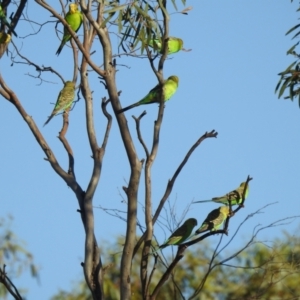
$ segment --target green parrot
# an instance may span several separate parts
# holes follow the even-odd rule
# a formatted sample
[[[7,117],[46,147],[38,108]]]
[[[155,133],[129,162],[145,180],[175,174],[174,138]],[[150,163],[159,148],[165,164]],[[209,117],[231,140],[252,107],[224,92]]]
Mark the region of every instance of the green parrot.
[[[81,26],[81,25],[83,21],[83,16],[81,12],[81,11],[78,10],[78,4],[74,3],[73,3],[69,5],[69,12],[66,14],[65,19],[66,21],[70,26],[74,32],[77,32]],[[63,48],[66,43],[67,42],[71,39],[71,35],[66,27],[64,27],[64,34],[60,45],[56,53],[56,55],[59,55]]]
[[[223,196],[219,197],[215,197],[210,200],[194,201],[193,203],[213,202],[220,203],[227,205],[229,205],[229,200],[231,200],[231,205],[240,205],[242,202],[243,193],[246,185],[246,182],[242,182],[238,188],[237,189],[230,192]],[[247,198],[249,191],[249,184],[248,182],[247,188],[245,192],[245,199]]]
[[[179,52],[183,47],[183,40],[179,38],[173,37],[169,37],[168,40],[167,44],[168,48],[168,54],[173,54]],[[152,39],[154,40],[150,40],[148,45],[156,50],[160,53],[162,54],[163,50],[162,47],[163,45],[161,40],[157,39]]]
[[[17,37],[17,34],[16,33],[12,28],[10,24],[6,18],[6,15],[2,7],[2,5],[0,2],[0,20],[2,24],[6,25],[13,34]]]
[[[75,83],[71,81],[66,81],[64,87],[60,92],[58,97],[54,108],[51,114],[48,118],[44,125],[45,126],[52,118],[55,115],[60,111],[65,110],[71,106],[73,102],[75,95]]]
[[[160,86],[159,84],[149,91],[149,92],[146,96],[139,101],[129,106],[122,109],[117,112],[119,114],[124,112],[134,107],[145,104],[158,103],[160,103],[160,93],[161,91]],[[163,100],[165,101],[169,100],[174,94],[176,91],[178,87],[179,79],[177,76],[173,75],[174,76],[170,76],[166,81],[165,79],[163,86],[165,99]]]
[[[163,244],[159,246],[159,249],[162,249],[170,245],[178,245],[184,242],[190,235],[194,227],[197,226],[197,221],[195,218],[191,218],[187,220],[173,233],[172,234]]]
[[[10,42],[11,38],[11,37],[8,33],[2,32],[0,32],[0,44],[8,44]]]
[[[214,231],[218,230],[229,215],[230,214],[229,207],[227,206],[222,206],[218,208],[213,210],[209,213],[199,229],[197,229],[192,237],[203,232],[208,231]]]

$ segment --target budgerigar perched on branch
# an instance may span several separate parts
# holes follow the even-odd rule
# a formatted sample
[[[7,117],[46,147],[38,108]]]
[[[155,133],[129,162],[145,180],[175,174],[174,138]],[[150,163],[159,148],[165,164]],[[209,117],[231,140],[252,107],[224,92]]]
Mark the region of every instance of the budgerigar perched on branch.
[[[2,7],[2,5],[0,2],[0,17],[1,23],[5,24],[13,34],[17,37],[17,34],[16,33],[12,28],[10,24],[6,18],[6,15]]]
[[[176,230],[175,231],[163,244],[158,247],[161,249],[162,249],[170,245],[178,245],[184,242],[190,235],[194,227],[197,226],[197,220],[193,218],[191,218],[187,220]]]
[[[207,216],[203,223],[202,224],[199,229],[197,229],[193,235],[190,237],[194,237],[196,235],[206,231],[214,231],[218,230],[229,215],[230,211],[228,206],[222,206],[217,209],[212,210]]]
[[[78,4],[74,3],[71,3],[69,6],[69,12],[66,14],[65,19],[66,21],[70,26],[73,31],[76,32],[78,31],[83,21],[83,16],[81,12],[81,11],[78,10]],[[63,48],[66,43],[67,42],[71,39],[71,35],[66,27],[64,27],[64,34],[60,45],[56,53],[56,55],[59,55]]]
[[[137,102],[129,106],[122,109],[117,112],[118,114],[128,110],[134,107],[145,104],[158,103],[160,103],[161,86],[159,84],[149,91],[149,92],[144,98]],[[163,86],[165,99],[163,100],[165,101],[169,100],[174,94],[176,91],[178,87],[179,79],[177,76],[173,75],[174,76],[170,76],[164,83]]]
[[[173,54],[179,52],[183,47],[183,40],[179,38],[173,37],[169,37],[168,40],[167,44],[168,50],[168,54]],[[163,45],[162,41],[158,39],[152,39],[154,40],[150,40],[148,45],[153,48],[157,50],[158,52],[162,54],[163,50],[163,48],[162,50]]]
[[[242,182],[239,187],[235,190],[234,190],[223,196],[219,197],[215,197],[210,200],[194,201],[193,203],[213,202],[220,203],[227,205],[229,205],[229,200],[231,200],[231,205],[240,205],[242,202],[243,194],[245,189],[245,191],[245,199],[247,198],[249,191],[249,182],[247,185],[246,191],[245,188],[246,186],[246,182]]]
[[[51,114],[48,118],[44,125],[45,126],[52,118],[55,115],[59,112],[67,109],[72,105],[75,95],[75,83],[71,81],[66,81],[64,87],[60,92],[56,103],[54,108]]]

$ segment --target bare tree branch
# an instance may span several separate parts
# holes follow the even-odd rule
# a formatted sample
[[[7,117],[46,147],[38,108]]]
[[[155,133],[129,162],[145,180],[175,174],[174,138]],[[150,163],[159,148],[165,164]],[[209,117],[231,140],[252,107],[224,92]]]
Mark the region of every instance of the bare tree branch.
[[[14,298],[14,299],[18,300],[22,300],[23,299],[20,294],[17,288],[16,287],[7,275],[5,271],[6,264],[5,266],[4,264],[2,270],[0,267],[0,281],[5,287],[8,291]]]
[[[180,245],[179,244],[177,253],[174,259],[171,264],[167,269],[154,289],[150,297],[150,300],[155,300],[159,292],[163,285],[168,279],[173,270],[179,261],[183,258],[183,254],[184,252],[187,248],[188,247]]]
[[[26,57],[21,54],[18,49],[14,42],[12,40],[12,43],[18,56],[22,58],[28,65],[35,67],[36,71],[40,74],[36,77],[41,79],[41,73],[44,72],[50,72],[55,74],[61,79],[64,84],[65,82],[61,74],[60,74],[55,70],[51,67],[40,66],[36,64],[30,60]],[[13,56],[11,58],[13,63],[22,63],[15,60]],[[74,82],[76,82],[75,80]]]
[[[97,244],[94,232],[93,200],[94,195],[100,179],[102,163],[105,149],[99,147],[97,142],[95,130],[94,126],[92,94],[89,85],[87,77],[87,62],[84,58],[81,65],[81,90],[86,106],[86,121],[88,138],[93,155],[92,157],[94,161],[92,176],[89,182],[87,190],[85,194],[82,213],[86,221],[85,226],[86,237],[85,242],[85,250],[84,273],[87,283],[93,295],[93,299],[102,299],[103,295],[103,290],[102,283],[103,285],[102,263],[100,257],[100,250]]]
[[[168,198],[173,188],[175,182],[179,174],[187,162],[191,155],[194,151],[201,143],[203,141],[207,138],[212,138],[212,137],[216,138],[218,133],[213,130],[211,132],[207,132],[197,140],[197,142],[192,146],[179,166],[175,172],[171,180],[170,179],[167,185],[166,190],[155,213],[152,219],[152,221],[153,225],[154,225],[158,218],[164,205],[164,204]],[[137,243],[134,250],[134,256],[144,240],[145,239],[145,235],[144,233]]]
[[[140,142],[144,149],[146,156],[146,158],[148,158],[150,154],[149,153],[148,149],[142,137],[142,135],[140,129],[140,123],[141,119],[145,116],[147,112],[145,111],[143,111],[141,115],[137,118],[134,116],[132,116],[134,119],[136,123],[136,129],[138,136],[138,138]]]
[[[242,225],[251,217],[259,213],[263,209],[272,204],[268,204],[255,212],[247,216],[244,220],[239,226],[231,239],[218,251],[217,250],[220,244],[221,240],[219,242],[210,260],[209,264],[208,269],[204,276],[200,282],[194,293],[189,299],[192,299],[199,295],[199,294],[204,287],[205,283],[213,269],[217,268],[216,267],[224,265],[227,262],[231,260],[236,257],[253,244],[258,242],[255,242],[255,239],[260,231],[280,225],[282,225],[281,221],[287,221],[291,219],[299,218],[300,216],[289,217],[279,220],[276,221],[268,225],[255,230],[252,235],[249,241],[241,248],[237,251],[232,254],[219,262],[213,263],[216,258],[221,254],[219,253],[223,253],[224,249],[230,244]],[[222,240],[222,235],[221,238]]]

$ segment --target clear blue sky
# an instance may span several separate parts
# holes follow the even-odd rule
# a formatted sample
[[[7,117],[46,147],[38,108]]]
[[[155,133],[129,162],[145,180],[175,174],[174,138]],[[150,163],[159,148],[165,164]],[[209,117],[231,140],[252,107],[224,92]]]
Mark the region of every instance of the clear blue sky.
[[[175,14],[171,16],[170,35],[183,37],[185,48],[193,51],[178,53],[165,63],[164,76],[176,75],[180,77],[179,89],[166,106],[158,156],[153,168],[153,208],[157,206],[168,181],[190,147],[204,132],[215,129],[219,134],[217,139],[208,139],[197,149],[180,175],[169,199],[180,219],[182,212],[191,201],[205,199],[221,195],[235,188],[250,174],[253,178],[246,207],[231,222],[229,235],[247,215],[269,203],[278,202],[246,223],[232,247],[234,249],[243,243],[257,224],[266,225],[278,219],[299,214],[300,176],[299,150],[300,146],[300,111],[297,102],[278,100],[274,90],[279,78],[277,74],[288,66],[294,60],[285,54],[293,42],[284,33],[298,22],[297,2],[270,1],[188,1],[187,6],[194,6],[188,15]],[[29,289],[28,299],[49,299],[59,288],[69,289],[71,282],[83,278],[80,263],[83,259],[84,243],[84,233],[79,215],[77,201],[72,192],[44,159],[44,155],[25,123],[12,105],[2,98],[0,104],[1,145],[0,149],[1,199],[1,216],[14,215],[13,231],[22,239],[26,241],[28,250],[32,252],[36,263],[40,268],[40,286],[27,273],[15,281],[18,286]],[[42,127],[63,84],[54,74],[41,74],[48,82],[41,83],[27,74],[37,75],[33,67],[15,63],[13,67],[5,54],[0,61],[1,74],[20,99],[27,112],[31,115],[52,148],[62,167],[67,168],[67,156],[57,137],[61,124],[61,116],[54,118],[46,127]],[[115,119],[103,164],[103,173],[94,200],[96,206],[126,210],[121,195],[125,197],[122,187],[128,179],[129,169]],[[47,24],[39,35],[23,38],[38,29],[34,26],[21,21],[16,30],[21,38],[13,40],[26,56],[40,65],[52,66],[68,80],[72,79],[73,67],[70,48],[66,47],[59,57],[54,56],[59,44],[54,28],[56,23]],[[146,60],[123,58],[118,58],[117,86],[122,92],[121,99],[123,107],[142,98],[157,82]],[[82,99],[70,114],[70,126],[67,137],[74,151],[76,176],[81,186],[85,190],[92,171],[91,151],[88,145],[84,121],[84,104]],[[96,235],[99,241],[106,240],[114,242],[117,236],[125,234],[125,223],[96,208]],[[145,157],[143,150],[137,141],[134,122],[130,115],[138,115],[146,108],[147,113],[142,122],[142,131],[147,144],[151,144],[153,124],[157,113],[157,105],[136,108],[126,114],[141,159]],[[91,87],[94,92],[95,122],[99,144],[103,138],[105,121],[100,111],[101,97],[108,96],[96,76],[90,72]],[[200,224],[209,211],[217,206],[212,204],[192,205],[185,218],[195,216]],[[290,225],[263,232],[261,239],[274,239],[284,228],[295,235],[299,220]],[[28,8],[29,17],[39,16],[41,23],[50,16],[33,1]],[[156,227],[158,239],[162,242],[166,237],[161,227]],[[102,53],[99,48],[93,57],[100,66]],[[138,215],[143,220],[141,207]],[[142,188],[139,195],[142,203]],[[178,8],[183,8],[179,0]]]

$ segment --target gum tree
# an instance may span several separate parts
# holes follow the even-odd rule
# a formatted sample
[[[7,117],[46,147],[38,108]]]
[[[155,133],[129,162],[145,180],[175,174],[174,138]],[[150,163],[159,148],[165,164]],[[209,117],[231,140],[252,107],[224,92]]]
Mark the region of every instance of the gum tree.
[[[93,165],[90,179],[86,187],[76,179],[75,162],[83,158],[74,156],[72,145],[65,136],[72,124],[69,120],[69,107],[63,114],[62,125],[59,135],[59,139],[66,152],[68,159],[68,167],[64,170],[54,152],[32,117],[25,109],[23,105],[26,99],[14,92],[14,86],[9,86],[5,74],[0,74],[0,92],[2,99],[11,103],[22,117],[43,152],[52,169],[70,188],[78,202],[80,215],[85,233],[84,258],[82,264],[85,280],[93,299],[104,299],[104,273],[108,272],[104,265],[102,254],[95,235],[93,199],[102,174],[102,165],[106,158],[107,145],[110,138],[112,124],[116,122],[130,168],[127,184],[123,189],[126,195],[127,213],[125,219],[126,223],[125,238],[119,266],[119,291],[122,299],[130,299],[132,295],[132,262],[140,250],[139,263],[140,290],[143,299],[156,299],[160,291],[184,255],[187,248],[212,235],[219,234],[226,235],[230,220],[243,206],[246,188],[251,178],[248,176],[240,205],[235,209],[230,205],[231,216],[226,219],[224,228],[204,234],[191,241],[179,245],[177,253],[160,278],[155,283],[153,280],[157,262],[161,259],[159,254],[153,255],[153,248],[156,244],[154,237],[154,226],[159,219],[178,177],[196,148],[207,139],[217,137],[217,132],[212,130],[201,135],[185,155],[168,182],[158,206],[154,207],[152,201],[152,193],[155,188],[152,184],[152,167],[157,155],[160,143],[160,134],[163,121],[165,106],[166,90],[162,88],[165,80],[164,68],[168,61],[170,22],[170,13],[178,11],[177,5],[185,5],[185,2],[161,0],[155,1],[140,0],[124,1],[79,1],[78,5],[83,15],[82,34],[74,32],[64,18],[68,11],[68,2],[59,1],[55,4],[41,0],[36,0],[30,4],[23,0],[19,2],[3,1],[3,10],[15,9],[16,13],[11,15],[11,26],[17,33],[20,22],[27,22],[38,27],[37,34],[47,25],[54,26],[60,39],[62,31],[61,24],[68,30],[72,38],[70,42],[72,50],[64,48],[63,50],[73,53],[67,58],[73,63],[73,76],[72,81],[76,83],[76,101],[83,99],[85,106],[85,124],[80,134],[87,136],[92,155]],[[152,142],[148,145],[141,129],[141,123],[146,112],[134,118],[136,131],[132,132],[128,126],[128,121],[124,113],[117,113],[122,109],[121,92],[118,88],[116,74],[120,56],[149,60],[149,67],[156,76],[158,86],[155,100],[159,105],[153,128]],[[61,70],[46,66],[47,56],[43,63],[38,63],[33,55],[24,55],[21,47],[13,42],[9,44],[1,43],[1,59],[11,59],[17,72],[16,64],[23,63],[36,71],[35,77],[41,84],[45,81],[44,77],[49,76],[64,83],[71,80],[62,76]],[[102,113],[101,118],[106,121],[106,126],[97,131],[94,117],[96,108],[93,104],[93,92],[90,82],[91,74],[98,76],[100,80],[99,86],[105,86],[101,108]],[[28,17],[25,9],[27,5],[48,12],[49,18],[40,23]],[[137,146],[132,136],[136,133],[144,151],[144,158],[140,159],[136,151]],[[138,190],[142,184],[145,189],[142,208],[138,204]],[[144,212],[144,221],[140,222],[137,218],[138,209]],[[179,12],[184,16],[191,9],[187,7]],[[143,232],[141,236],[137,236],[137,227],[142,228]],[[194,297],[198,295],[202,288],[197,288],[193,293]],[[118,38],[117,45],[112,42],[114,36]],[[102,140],[97,138],[100,130],[103,136]],[[154,265],[149,262],[154,256]],[[3,25],[2,32],[6,31]]]

